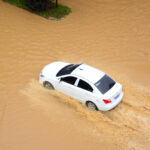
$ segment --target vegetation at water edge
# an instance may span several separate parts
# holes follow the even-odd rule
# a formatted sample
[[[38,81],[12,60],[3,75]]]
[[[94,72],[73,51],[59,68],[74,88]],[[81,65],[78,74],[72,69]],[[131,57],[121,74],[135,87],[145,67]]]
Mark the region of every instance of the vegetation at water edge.
[[[49,0],[2,0],[9,3],[10,3],[19,7],[30,11],[34,13],[44,17],[48,19],[52,17],[53,18],[60,19],[64,17],[70,13],[72,12],[70,8],[66,6],[60,5],[62,4],[57,4],[57,7],[56,5],[53,1]]]

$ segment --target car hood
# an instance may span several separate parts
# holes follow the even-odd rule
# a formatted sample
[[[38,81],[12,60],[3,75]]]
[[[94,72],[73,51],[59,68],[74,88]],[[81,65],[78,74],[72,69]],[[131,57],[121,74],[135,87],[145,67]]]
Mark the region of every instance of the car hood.
[[[57,62],[54,62],[45,66],[42,71],[42,73],[44,76],[51,77],[56,77],[56,75],[58,72],[60,70],[64,67],[70,63],[60,62],[61,61]]]

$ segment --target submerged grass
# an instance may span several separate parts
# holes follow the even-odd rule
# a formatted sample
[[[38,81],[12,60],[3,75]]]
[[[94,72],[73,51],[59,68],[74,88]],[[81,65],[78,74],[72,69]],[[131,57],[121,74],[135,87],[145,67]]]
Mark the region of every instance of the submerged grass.
[[[45,11],[32,11],[32,12],[41,16],[48,19],[51,18],[53,18],[60,19],[64,17],[73,11],[70,10],[72,9],[66,6],[61,5],[59,4],[57,8],[55,5],[55,3],[52,3],[52,7],[49,9]],[[4,1],[12,4],[18,7],[25,9],[29,11],[31,11],[27,5],[26,5],[24,0],[2,0]]]

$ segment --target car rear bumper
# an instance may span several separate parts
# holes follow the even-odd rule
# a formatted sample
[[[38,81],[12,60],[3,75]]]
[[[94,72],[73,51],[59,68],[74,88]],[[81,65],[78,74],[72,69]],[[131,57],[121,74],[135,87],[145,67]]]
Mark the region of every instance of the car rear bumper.
[[[118,105],[121,101],[123,97],[124,93],[122,92],[121,91],[119,98],[118,96],[117,100],[113,101],[112,103],[103,105],[103,107],[101,106],[97,106],[99,110],[103,111],[107,111],[112,109]]]

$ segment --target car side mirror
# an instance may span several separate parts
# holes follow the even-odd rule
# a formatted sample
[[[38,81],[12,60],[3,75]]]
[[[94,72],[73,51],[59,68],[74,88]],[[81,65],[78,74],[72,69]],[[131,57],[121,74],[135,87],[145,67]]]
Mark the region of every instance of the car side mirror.
[[[62,78],[64,77],[60,78],[60,81],[63,81],[64,78]]]
[[[59,82],[59,84],[62,80],[61,76],[59,79],[58,77]]]

